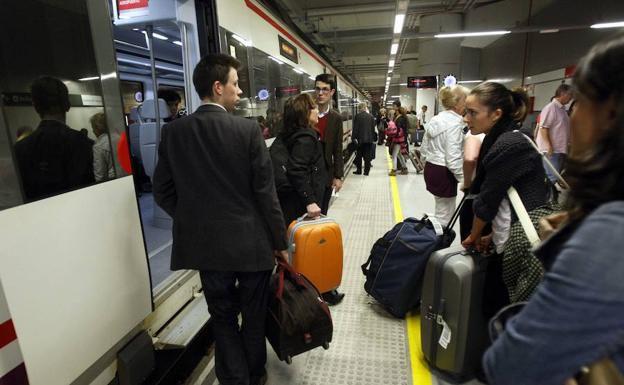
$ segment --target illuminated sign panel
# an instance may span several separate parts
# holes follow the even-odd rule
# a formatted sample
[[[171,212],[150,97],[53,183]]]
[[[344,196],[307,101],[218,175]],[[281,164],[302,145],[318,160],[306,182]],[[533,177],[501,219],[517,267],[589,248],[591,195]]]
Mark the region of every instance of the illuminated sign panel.
[[[437,88],[437,76],[416,76],[412,77],[407,77],[407,87],[410,88],[428,89],[433,88]]]
[[[298,64],[298,57],[297,48],[281,36],[278,35],[279,41],[280,54],[293,62]]]

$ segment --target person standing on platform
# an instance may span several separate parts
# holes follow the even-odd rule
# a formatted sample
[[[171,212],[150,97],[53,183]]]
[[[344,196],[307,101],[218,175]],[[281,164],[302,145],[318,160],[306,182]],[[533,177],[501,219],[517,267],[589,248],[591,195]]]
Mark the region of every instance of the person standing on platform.
[[[354,119],[352,137],[352,141],[356,144],[357,148],[356,157],[354,163],[356,167],[355,175],[362,175],[362,159],[364,159],[364,175],[369,175],[372,161],[375,149],[374,145],[375,139],[375,119],[368,111],[368,109],[365,103],[360,103],[358,106],[358,113]]]
[[[289,153],[288,160],[286,164],[286,175],[291,187],[283,192],[278,192],[279,199],[284,217],[285,225],[288,226],[303,214],[307,214],[309,218],[315,219],[319,217],[321,213],[320,205],[323,198],[327,178],[323,147],[316,129],[318,122],[318,108],[310,95],[305,92],[295,97],[289,98],[284,105],[284,128],[278,136],[278,140],[283,141]]]
[[[241,66],[235,58],[224,54],[208,54],[200,60],[193,72],[193,84],[203,104],[192,114],[175,120],[163,127],[161,142],[158,150],[159,158],[154,175],[153,188],[155,201],[173,218],[173,242],[171,260],[171,270],[190,269],[198,270],[213,326],[215,341],[215,369],[219,384],[264,384],[266,380],[266,364],[265,320],[268,309],[269,283],[276,255],[288,258],[285,226],[275,187],[272,163],[257,122],[232,115],[241,93],[238,83],[237,69]],[[242,314],[242,324],[237,320]]]
[[[548,158],[558,172],[561,172],[567,155],[567,150],[570,138],[570,119],[564,106],[572,100],[573,94],[571,86],[567,84],[561,84],[557,89],[554,97],[551,102],[544,107],[540,114],[540,126],[536,141],[540,151],[547,154]],[[553,185],[557,182],[557,178],[548,167],[545,167],[546,175]]]
[[[316,101],[319,111],[319,115],[317,129],[324,147],[324,153],[327,170],[328,178],[321,208],[323,214],[327,214],[333,189],[339,193],[343,183],[342,179],[344,175],[343,144],[343,134],[342,117],[336,110],[332,109],[332,102],[336,89],[336,79],[333,75],[327,74],[321,74],[315,77],[315,85]],[[331,305],[338,304],[344,298],[344,294],[334,290],[334,291],[323,294],[323,298]]]
[[[379,115],[377,119],[378,140],[377,143],[379,145],[383,145],[385,141],[385,130],[387,129],[389,120],[387,116],[387,112],[385,108],[381,108],[379,111]]]
[[[427,111],[428,109],[427,105],[423,105],[421,108],[421,112],[418,115],[419,122],[420,126],[420,129],[423,130],[425,129],[424,125],[427,123],[428,119],[426,116]]]
[[[463,144],[465,123],[462,116],[464,112],[468,90],[460,85],[450,87],[444,87],[440,89],[439,95],[440,103],[446,110],[433,117],[427,125],[421,148],[421,152],[426,161],[424,175],[427,191],[434,195],[435,201],[435,215],[442,224],[447,224],[451,218],[456,206],[457,187],[458,183],[462,184],[464,179],[463,168]]]

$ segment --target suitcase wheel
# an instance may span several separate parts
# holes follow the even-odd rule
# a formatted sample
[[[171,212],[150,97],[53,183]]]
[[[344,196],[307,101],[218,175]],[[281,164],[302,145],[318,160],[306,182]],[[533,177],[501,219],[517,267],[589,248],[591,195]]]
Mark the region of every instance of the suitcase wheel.
[[[329,342],[325,341],[322,346],[325,350],[328,350],[329,348]]]
[[[286,355],[285,362],[290,365],[291,363],[292,365],[292,359],[290,355],[288,355],[287,357]]]

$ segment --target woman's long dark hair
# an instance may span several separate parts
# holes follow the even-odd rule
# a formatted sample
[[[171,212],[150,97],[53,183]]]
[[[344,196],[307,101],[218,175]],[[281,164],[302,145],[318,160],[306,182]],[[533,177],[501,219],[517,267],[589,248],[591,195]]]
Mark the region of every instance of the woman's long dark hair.
[[[285,138],[292,136],[291,135],[295,132],[301,129],[310,128],[309,115],[311,110],[316,107],[316,104],[310,95],[306,93],[303,93],[290,98],[285,102],[283,118],[283,131],[279,134]]]
[[[609,201],[624,200],[624,130],[624,71],[622,67],[624,60],[624,35],[619,35],[617,38],[595,45],[580,61],[573,79],[575,90],[579,95],[595,103],[612,102],[617,110],[611,126],[601,128],[602,133],[595,145],[581,156],[569,158],[567,163],[566,178],[571,187],[566,206],[573,220],[582,218],[599,206]]]
[[[518,129],[526,117],[528,109],[528,96],[524,90],[519,88],[511,90],[499,83],[493,82],[484,82],[473,89],[470,93],[478,98],[480,103],[487,107],[489,111],[494,111],[499,108],[502,112],[501,117],[484,138],[479,154],[479,159],[477,167],[477,173],[470,192],[478,193],[485,178],[482,165],[482,160],[499,137],[505,132]]]

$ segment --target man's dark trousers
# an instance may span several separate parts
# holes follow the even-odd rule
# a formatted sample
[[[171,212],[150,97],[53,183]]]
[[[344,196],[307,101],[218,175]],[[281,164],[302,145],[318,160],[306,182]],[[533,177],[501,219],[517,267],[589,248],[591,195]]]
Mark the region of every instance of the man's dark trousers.
[[[354,163],[354,164],[358,173],[362,171],[362,159],[364,159],[364,174],[368,175],[370,170],[371,166],[372,155],[374,150],[374,143],[363,143],[358,146]]]
[[[216,347],[215,352],[215,366],[216,374],[222,385],[239,385],[256,384],[265,373],[265,364],[267,359],[265,336],[265,320],[268,308],[269,283],[272,270],[267,271],[247,272],[199,271],[205,297],[213,326]],[[238,313],[242,313],[242,323],[239,328],[238,319]]]

